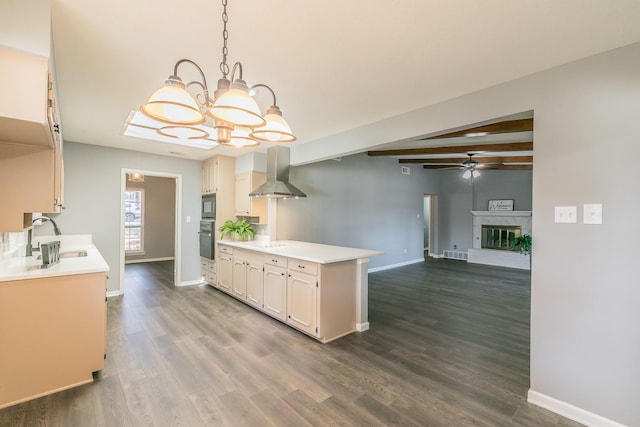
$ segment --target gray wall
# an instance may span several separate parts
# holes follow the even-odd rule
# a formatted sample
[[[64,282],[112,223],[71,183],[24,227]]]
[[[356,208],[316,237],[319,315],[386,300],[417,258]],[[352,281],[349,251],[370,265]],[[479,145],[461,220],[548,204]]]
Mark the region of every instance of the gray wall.
[[[417,166],[411,167],[411,175],[402,175],[397,160],[385,158],[368,157],[365,153],[344,157],[340,161],[330,160],[291,168],[290,181],[308,195],[306,199],[278,201],[278,239],[289,239],[385,251],[384,255],[371,258],[370,267],[390,265],[423,258],[423,224],[422,219],[423,195],[438,192],[439,180],[437,172],[427,171]]]
[[[175,243],[175,200],[176,178],[157,177],[146,175],[144,182],[127,182],[127,189],[144,189],[143,225],[144,224],[143,244],[144,254],[125,254],[125,261],[145,260],[174,257]]]
[[[637,161],[640,155],[640,43],[629,46],[539,73],[292,148],[292,164],[304,164],[314,158],[327,158],[358,150],[364,150],[386,142],[437,132],[530,110],[535,111],[533,191],[533,235],[531,322],[531,391],[625,425],[640,425],[640,392],[636,379],[640,377],[640,291],[635,264],[639,253],[637,239],[640,233]],[[582,221],[581,206],[586,203],[603,203],[603,225],[554,224],[554,206],[578,206],[578,221]]]
[[[94,243],[100,251],[110,267],[108,286],[108,291],[117,291],[119,286],[120,220],[120,191],[121,169],[126,168],[177,174],[182,174],[182,253],[181,282],[194,281],[200,279],[199,248],[197,235],[200,215],[201,162],[92,145],[64,142],[65,191],[65,210],[54,217],[64,234],[92,234]],[[190,224],[185,221],[186,215],[191,217]]]
[[[458,250],[465,251],[472,247],[472,219],[471,210],[488,210],[488,200],[495,199],[514,199],[514,210],[523,211],[532,210],[532,171],[486,170],[481,172],[481,176],[474,180],[472,185],[471,180],[462,178],[460,171],[442,171],[439,203],[439,238],[440,250],[453,250],[455,245]]]

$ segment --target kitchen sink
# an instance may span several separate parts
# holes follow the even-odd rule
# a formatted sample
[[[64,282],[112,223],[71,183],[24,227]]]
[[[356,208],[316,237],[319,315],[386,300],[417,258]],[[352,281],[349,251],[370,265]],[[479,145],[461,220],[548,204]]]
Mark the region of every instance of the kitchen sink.
[[[60,258],[70,258],[85,257],[88,255],[86,250],[78,250],[76,251],[72,251],[60,252],[59,255]],[[36,259],[42,259],[42,255],[38,255]]]
[[[87,255],[87,251],[85,250],[77,250],[79,251],[60,252],[60,258],[65,258],[86,257]]]

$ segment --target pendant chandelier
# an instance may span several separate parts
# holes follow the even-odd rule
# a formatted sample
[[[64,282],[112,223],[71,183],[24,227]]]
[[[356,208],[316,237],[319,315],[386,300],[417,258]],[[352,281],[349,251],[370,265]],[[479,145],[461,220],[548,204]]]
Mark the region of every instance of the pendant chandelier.
[[[222,77],[218,81],[214,96],[210,99],[209,90],[204,73],[199,65],[188,59],[181,59],[175,64],[173,72],[162,87],[156,91],[140,109],[143,114],[166,125],[156,130],[159,134],[165,137],[184,139],[192,139],[213,138],[218,144],[239,147],[251,147],[263,142],[292,142],[296,139],[277,104],[274,91],[266,84],[257,84],[249,88],[243,78],[243,71],[241,62],[235,62],[230,72],[227,62],[228,49],[227,12],[227,0],[222,0],[223,41],[221,69]],[[265,88],[272,95],[273,103],[263,116],[252,92]],[[202,81],[192,81],[185,84],[178,74],[178,68],[183,64],[191,64],[198,72]],[[186,90],[195,85],[201,92],[195,98]],[[213,126],[205,125],[206,121],[212,122]]]

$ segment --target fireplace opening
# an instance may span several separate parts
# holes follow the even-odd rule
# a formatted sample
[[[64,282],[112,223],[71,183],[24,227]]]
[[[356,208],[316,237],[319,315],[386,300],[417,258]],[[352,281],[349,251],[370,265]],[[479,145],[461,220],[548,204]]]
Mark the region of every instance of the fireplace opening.
[[[522,230],[521,226],[491,225],[482,225],[482,231],[481,248],[491,249],[516,251],[517,250],[514,246],[514,238],[522,236]]]

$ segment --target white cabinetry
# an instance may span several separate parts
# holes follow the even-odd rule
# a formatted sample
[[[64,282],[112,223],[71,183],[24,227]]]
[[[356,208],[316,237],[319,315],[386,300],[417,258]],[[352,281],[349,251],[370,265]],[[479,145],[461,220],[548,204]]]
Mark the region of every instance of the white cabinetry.
[[[233,271],[232,282],[233,296],[237,298],[242,300],[246,300],[247,276],[247,266],[248,262],[240,251],[235,251],[233,259]]]
[[[327,342],[348,334],[356,330],[356,297],[357,261],[353,260],[323,264],[248,249],[229,246],[224,243],[220,245],[220,255],[217,261],[218,267],[218,288],[271,316],[323,342]]]
[[[247,277],[247,285],[246,289],[247,293],[247,303],[259,309],[263,310],[263,297],[264,293],[263,284],[263,276],[264,268],[262,262],[250,258],[248,261],[246,277]]]
[[[218,269],[218,288],[227,293],[233,294],[233,249],[226,246],[220,246],[220,254],[217,261]]]
[[[316,275],[309,274],[293,269],[290,264],[287,282],[287,323],[309,334],[316,336],[318,332],[317,323],[317,302],[318,280]],[[296,264],[295,259],[292,264]]]
[[[236,175],[235,182],[235,214],[238,216],[247,216],[260,217],[260,222],[266,222],[266,199],[251,197],[248,195],[256,188],[266,182],[266,173],[258,172],[253,171]]]
[[[286,321],[286,307],[287,285],[287,258],[268,255],[266,254],[264,268],[264,299],[263,308],[264,312],[282,321]]]
[[[207,159],[202,161],[202,186],[201,190],[202,194],[208,194],[217,192],[217,190],[218,160],[214,157]]]
[[[215,260],[211,260],[206,258],[201,258],[201,274],[204,281],[205,281],[210,285],[216,287],[217,283],[217,277],[216,264]]]
[[[0,190],[0,199],[12,201],[0,211],[0,231],[22,231],[24,227],[31,225],[31,213],[36,212],[52,213],[61,211],[63,203],[63,179],[62,142],[55,101],[54,84],[49,66],[49,59],[6,48],[0,46],[0,94],[0,175],[0,182],[9,183]]]

